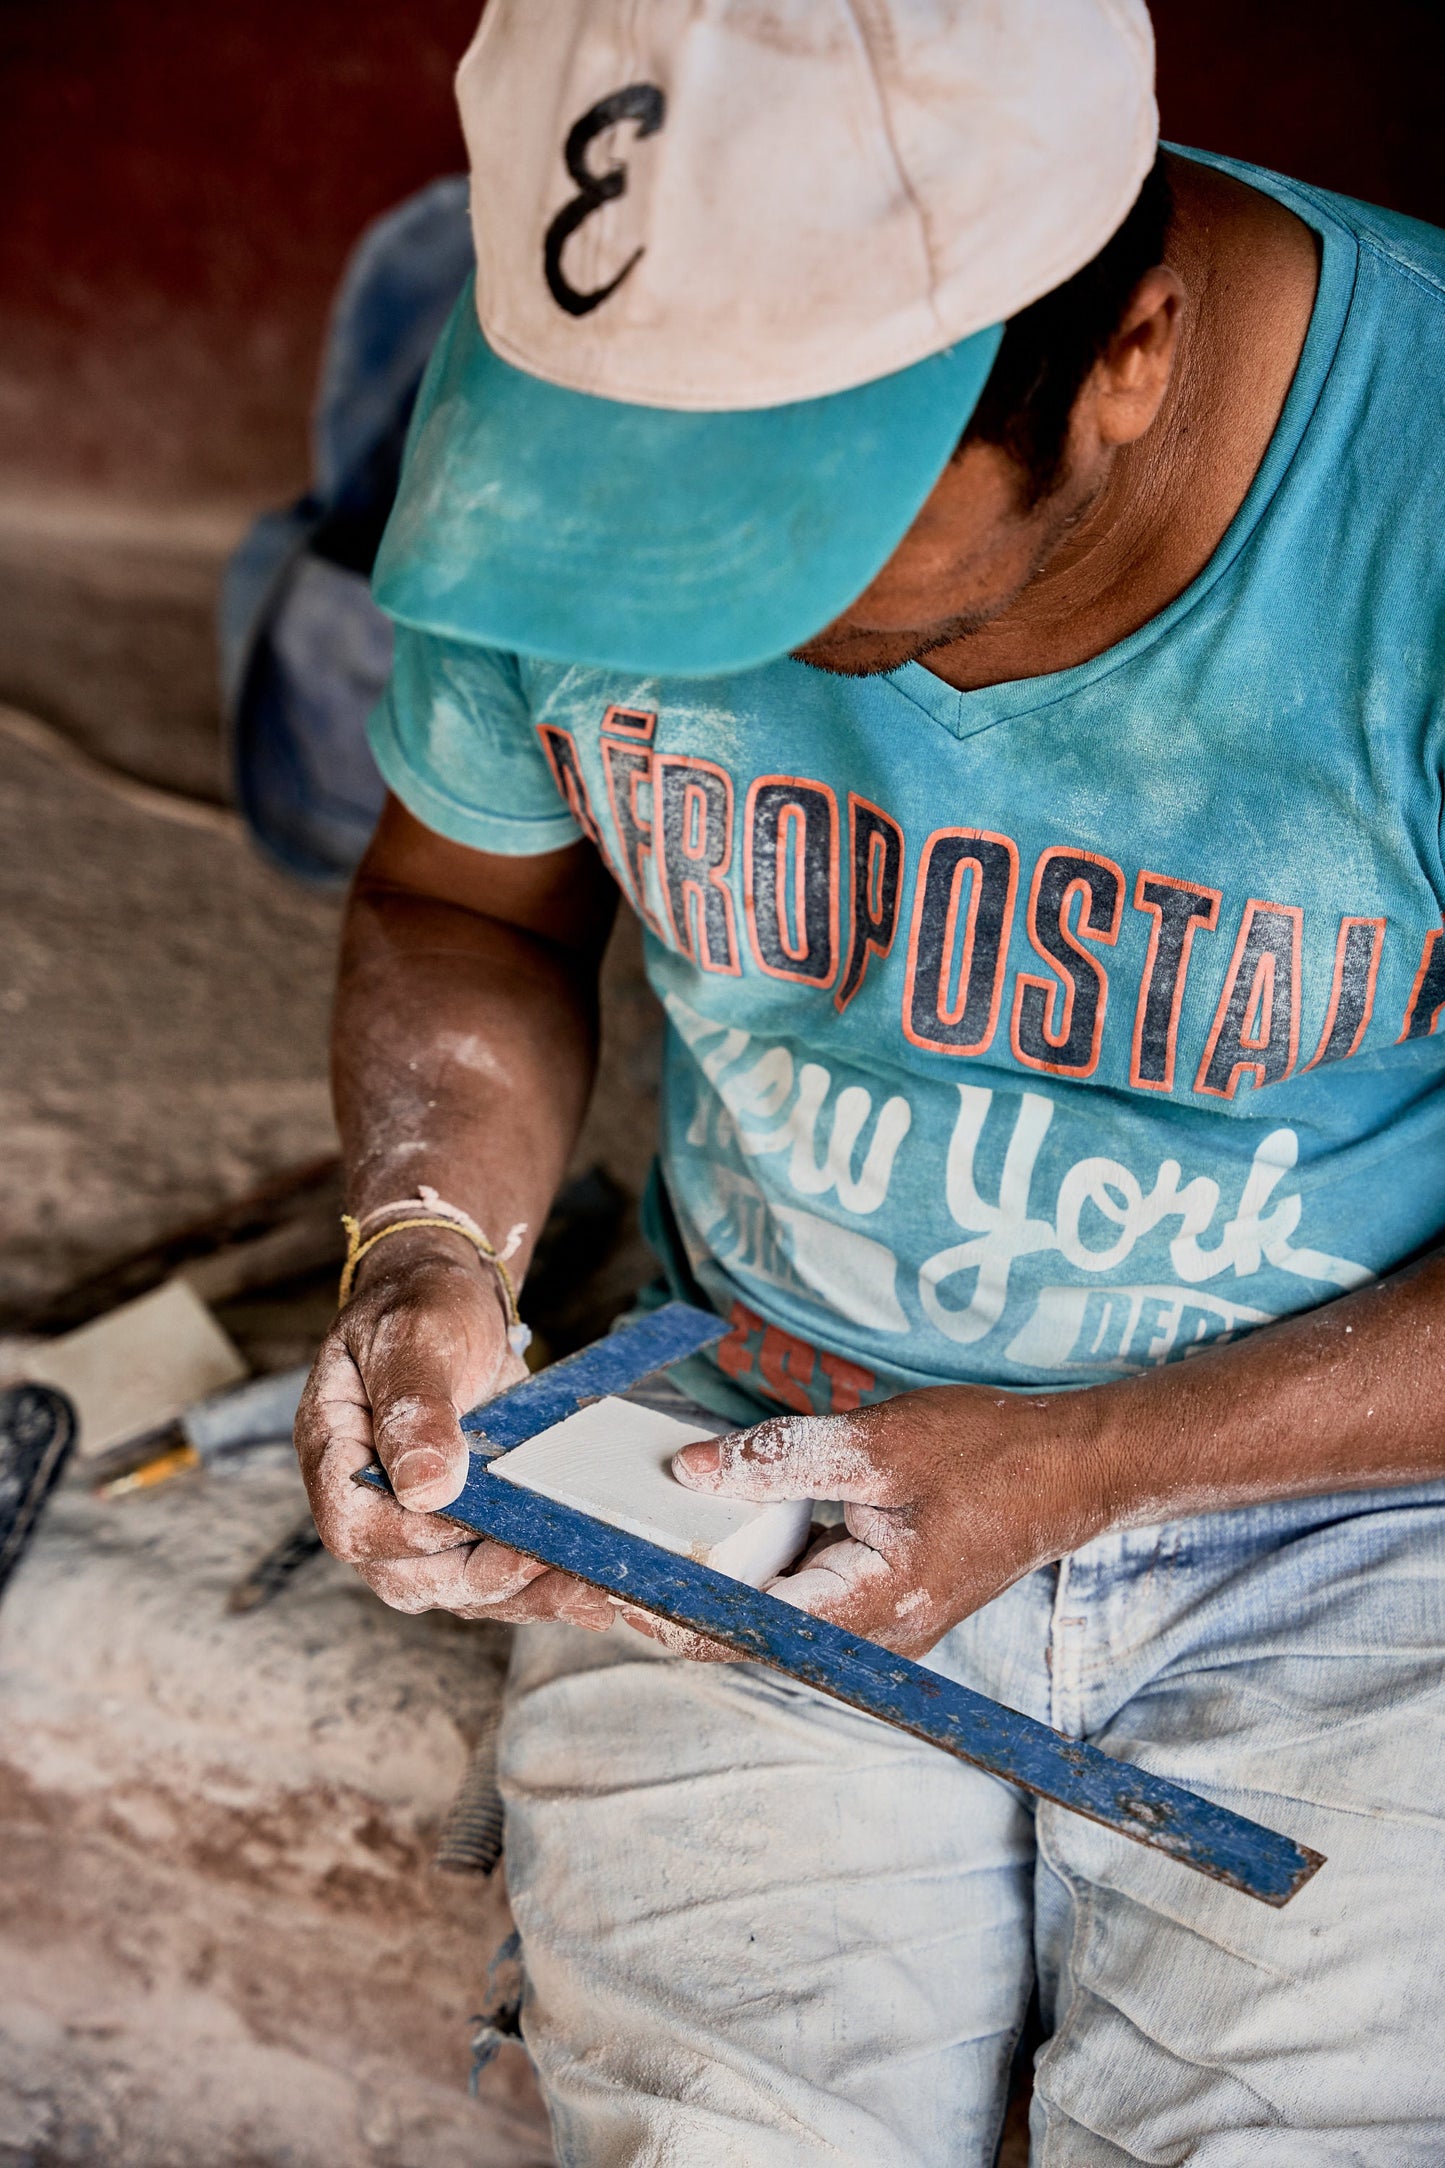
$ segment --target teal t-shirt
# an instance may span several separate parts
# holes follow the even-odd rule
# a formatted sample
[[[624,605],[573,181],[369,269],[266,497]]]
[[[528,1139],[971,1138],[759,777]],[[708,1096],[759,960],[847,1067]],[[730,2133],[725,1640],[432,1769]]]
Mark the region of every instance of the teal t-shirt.
[[[668,1017],[659,1218],[675,1286],[698,1286],[732,1326],[702,1392],[723,1410],[844,1408],[928,1381],[1055,1389],[1126,1375],[1323,1302],[1439,1242],[1445,1225],[1445,872],[1441,844],[1445,654],[1445,233],[1235,165],[1314,228],[1322,241],[1319,293],[1293,388],[1258,477],[1211,561],[1183,594],[1136,634],[1076,669],[960,694],[916,663],[874,680],[838,680],[790,660],[722,680],[663,681],[506,655],[403,626],[372,742],[386,780],[423,823],[491,853],[543,852],[589,833],[645,927],[649,970]]]

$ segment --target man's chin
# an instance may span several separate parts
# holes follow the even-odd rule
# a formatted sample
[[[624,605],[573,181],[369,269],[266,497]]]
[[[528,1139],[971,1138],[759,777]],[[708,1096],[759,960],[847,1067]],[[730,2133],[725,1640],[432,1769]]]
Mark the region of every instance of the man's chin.
[[[854,679],[889,674],[966,638],[991,620],[994,611],[964,614],[925,630],[891,633],[832,626],[793,651],[793,658],[822,671]]]

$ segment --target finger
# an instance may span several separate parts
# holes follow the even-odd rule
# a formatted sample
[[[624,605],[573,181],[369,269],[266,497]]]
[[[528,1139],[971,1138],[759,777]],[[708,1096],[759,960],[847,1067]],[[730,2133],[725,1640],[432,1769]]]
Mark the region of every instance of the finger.
[[[500,1608],[521,1596],[528,1586],[550,1571],[545,1566],[497,1544],[470,1540],[464,1547],[433,1555],[401,1559],[369,1558],[358,1561],[363,1579],[393,1608],[413,1612],[437,1609],[459,1612],[499,1615]]]
[[[452,1502],[463,1487],[469,1467],[469,1450],[459,1425],[459,1408],[453,1395],[451,1370],[443,1354],[419,1343],[415,1329],[400,1338],[388,1319],[376,1333],[363,1374],[371,1405],[372,1441],[399,1504],[413,1511],[430,1511]]]
[[[696,1662],[735,1662],[743,1660],[737,1651],[673,1622],[622,1604],[618,1598],[610,1601],[617,1607],[615,1614],[632,1630],[660,1644],[671,1654]]]
[[[605,1593],[564,1573],[556,1572],[550,1574],[527,1591],[524,1602],[556,1606],[553,1614],[560,1620],[601,1634],[610,1631],[616,1614]],[[554,1589],[547,1585],[549,1581],[556,1584]]]
[[[491,1311],[451,1301],[409,1304],[374,1315],[364,1304],[340,1321],[370,1403],[372,1440],[399,1503],[409,1510],[429,1512],[452,1502],[465,1484],[471,1456],[459,1423],[460,1413],[496,1388],[510,1363],[510,1351]]]
[[[849,1536],[840,1541],[811,1547],[795,1569],[767,1583],[765,1592],[794,1607],[874,1639],[874,1629],[894,1622],[899,1579],[892,1564],[883,1555]]]
[[[795,1569],[769,1582],[766,1592],[797,1608],[900,1653],[921,1654],[934,1646],[951,1621],[942,1605],[915,1574],[867,1544],[847,1536],[841,1541],[813,1546]]]
[[[850,1531],[847,1526],[838,1524],[824,1524],[814,1519],[810,1526],[803,1551],[790,1564],[788,1571],[795,1572],[812,1563],[818,1554],[836,1544],[849,1540]]]
[[[489,1541],[472,1545],[468,1554],[399,1561],[366,1562],[360,1570],[377,1595],[394,1608],[412,1613],[440,1609],[468,1619],[498,1618],[517,1623],[563,1620],[605,1633],[614,1615],[601,1593],[565,1574]]]
[[[462,1571],[463,1595],[469,1616],[497,1615],[500,1606],[506,1606],[506,1616],[519,1622],[563,1619],[604,1631],[611,1626],[612,1612],[603,1593],[567,1574],[494,1542],[480,1543]]]
[[[676,1477],[690,1488],[763,1502],[813,1498],[879,1501],[881,1478],[869,1448],[869,1426],[853,1417],[845,1416],[775,1418],[752,1429],[693,1444],[675,1455],[671,1465]]]
[[[357,1366],[343,1340],[334,1331],[322,1345],[302,1393],[294,1426],[294,1441],[303,1476],[309,1484],[329,1451],[335,1450],[338,1473],[348,1475],[366,1464],[372,1456],[369,1402]]]
[[[401,1558],[470,1545],[473,1535],[452,1522],[408,1512],[382,1493],[356,1484],[353,1476],[373,1459],[370,1408],[357,1365],[338,1335],[324,1345],[301,1400],[296,1427],[297,1452],[318,1532],[333,1554],[352,1564],[366,1558]]]

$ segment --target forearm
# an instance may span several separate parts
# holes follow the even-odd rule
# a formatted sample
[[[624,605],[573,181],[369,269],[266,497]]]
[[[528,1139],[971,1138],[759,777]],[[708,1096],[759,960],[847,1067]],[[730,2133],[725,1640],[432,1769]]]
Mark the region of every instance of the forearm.
[[[517,1269],[523,1272],[581,1124],[594,1074],[597,1032],[595,966],[542,937],[466,910],[363,879],[352,899],[345,926],[333,1031],[333,1086],[351,1209],[362,1214],[427,1184],[471,1214],[499,1246],[512,1226],[525,1224]]]
[[[1445,1257],[1435,1256],[1401,1274],[1225,1346],[1086,1393],[1031,1403],[1046,1437],[1050,1424],[1077,1427],[1078,1463],[1101,1526],[1138,1524],[1266,1500],[1409,1483],[1445,1474],[1445,1427],[1440,1412],[1445,1383]],[[1061,1438],[1056,1458],[1062,1464],[1070,1441]]]
[[[428,1185],[469,1214],[501,1248],[511,1227],[523,1230],[511,1270],[523,1273],[582,1121],[596,1061],[598,968],[615,907],[615,889],[590,844],[517,858],[471,850],[430,832],[393,799],[385,810],[347,910],[335,1011],[333,1079],[351,1210],[363,1215]],[[515,1382],[521,1368],[496,1276],[461,1233],[416,1226],[371,1249],[319,1354],[298,1413],[296,1443],[318,1528],[335,1554],[354,1562],[380,1596],[406,1611],[443,1607],[466,1617],[559,1618],[605,1629],[613,1614],[597,1594],[494,1543],[474,1539],[440,1514],[465,1484],[470,1458],[457,1416]],[[360,1493],[352,1478],[375,1454],[390,1477],[391,1498]]]

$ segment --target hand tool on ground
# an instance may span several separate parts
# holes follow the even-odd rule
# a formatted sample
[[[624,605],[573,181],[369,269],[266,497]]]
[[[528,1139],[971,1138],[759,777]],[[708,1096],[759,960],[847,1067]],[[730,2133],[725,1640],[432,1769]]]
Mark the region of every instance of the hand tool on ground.
[[[77,1433],[74,1407],[62,1392],[46,1386],[23,1382],[0,1391],[0,1591],[21,1558],[33,1534],[41,1512],[74,1445]]]
[[[297,1408],[311,1365],[303,1364],[228,1387],[186,1409],[176,1421],[155,1432],[97,1454],[93,1463],[94,1495],[107,1499],[124,1497],[258,1446],[290,1442]]]
[[[324,1547],[309,1512],[250,1567],[229,1591],[226,1607],[230,1613],[245,1613],[267,1604],[282,1591],[309,1560],[320,1555]]]
[[[473,1442],[468,1480],[446,1517],[736,1651],[741,1659],[764,1663],[1027,1791],[1084,1816],[1270,1905],[1285,1905],[1324,1863],[1321,1855],[1268,1828],[978,1694],[880,1646],[688,1559],[490,1474],[488,1462],[604,1395],[617,1393],[720,1338],[728,1328],[717,1316],[673,1302],[564,1359],[461,1418],[461,1428]],[[390,1486],[375,1462],[355,1479],[382,1491]]]

